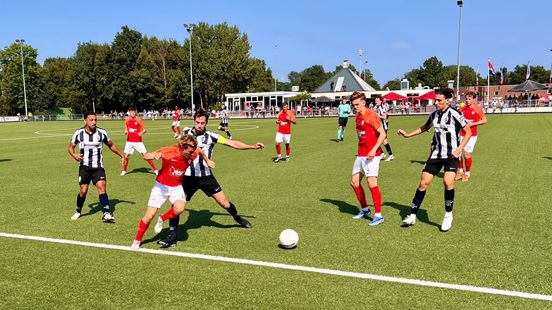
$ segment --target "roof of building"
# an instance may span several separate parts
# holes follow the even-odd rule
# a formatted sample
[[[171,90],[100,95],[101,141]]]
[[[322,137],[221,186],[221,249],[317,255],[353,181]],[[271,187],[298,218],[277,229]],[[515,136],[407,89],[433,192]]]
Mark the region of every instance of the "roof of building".
[[[367,83],[350,69],[348,67],[344,67],[314,91],[314,93],[343,92],[360,91],[375,91],[375,89]]]

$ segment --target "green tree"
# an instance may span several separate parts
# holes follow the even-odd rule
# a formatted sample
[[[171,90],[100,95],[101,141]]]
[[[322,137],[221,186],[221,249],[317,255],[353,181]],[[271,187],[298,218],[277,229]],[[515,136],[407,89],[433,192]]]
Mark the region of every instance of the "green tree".
[[[56,107],[69,107],[69,98],[66,98],[71,87],[74,75],[72,59],[66,58],[49,58],[45,60],[42,70],[42,91],[40,95],[39,102],[42,103],[44,111],[50,111]]]
[[[317,88],[329,78],[331,74],[325,73],[323,66],[319,65],[314,65],[302,71],[301,76],[301,80],[299,85],[301,90],[309,92],[313,91]]]
[[[364,68],[362,75],[360,75],[362,79],[375,89],[378,90],[382,89],[381,88],[380,84],[374,78],[373,74],[370,69],[366,68],[365,70]]]
[[[443,64],[437,57],[433,56],[424,61],[423,65],[420,69],[418,78],[422,84],[431,87],[441,87],[447,85],[447,80],[443,77],[444,72],[444,68]]]
[[[265,92],[273,90],[273,82],[272,71],[266,67],[266,63],[262,60],[256,58],[252,58],[249,60],[249,64],[247,73],[250,78],[248,92]]]
[[[510,84],[519,84],[525,81],[526,77],[527,69],[527,65],[516,65],[513,71],[506,75]],[[532,80],[541,83],[548,83],[550,71],[545,69],[544,67],[539,65],[540,66],[530,66],[530,80]]]
[[[384,84],[384,86],[380,89],[385,90],[399,90],[401,86],[400,79],[396,78],[396,79],[391,80]]]

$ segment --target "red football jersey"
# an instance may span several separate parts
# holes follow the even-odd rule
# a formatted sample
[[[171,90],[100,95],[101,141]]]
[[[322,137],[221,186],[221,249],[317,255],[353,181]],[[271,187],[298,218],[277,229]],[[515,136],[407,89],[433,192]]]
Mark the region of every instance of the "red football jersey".
[[[133,118],[128,116],[125,120],[125,125],[127,133],[127,141],[130,142],[142,142],[142,138],[138,133],[142,131],[144,128],[143,120],[138,117]]]
[[[173,120],[176,121],[180,121],[181,117],[181,113],[180,109],[176,109],[178,110],[174,110],[173,116]]]
[[[278,128],[277,132],[284,134],[291,134],[291,122],[290,122],[286,119],[288,118],[292,120],[295,121],[295,117],[293,113],[292,112],[288,110],[286,114],[283,111],[278,114],[278,119],[279,121]]]
[[[382,125],[377,114],[370,109],[366,108],[363,112],[358,112],[356,116],[356,129],[359,141],[358,144],[358,156],[367,156],[369,152],[375,145],[377,141],[379,135],[376,130]],[[376,156],[381,155],[381,148],[378,148],[376,152]]]
[[[194,152],[190,158],[186,159],[178,145],[174,145],[157,150],[156,152],[159,152],[163,154],[162,162],[162,166],[160,170],[156,180],[160,183],[169,186],[177,186],[182,184],[183,177],[186,170],[192,163],[194,159],[198,156],[200,150],[199,148]]]
[[[474,104],[470,106],[465,106],[464,108],[459,111],[463,113],[463,114],[468,123],[477,122],[481,120],[485,115],[483,109],[476,104]],[[470,127],[472,136],[477,136],[477,126],[472,126],[474,127]],[[461,136],[463,136],[465,131],[461,131]]]

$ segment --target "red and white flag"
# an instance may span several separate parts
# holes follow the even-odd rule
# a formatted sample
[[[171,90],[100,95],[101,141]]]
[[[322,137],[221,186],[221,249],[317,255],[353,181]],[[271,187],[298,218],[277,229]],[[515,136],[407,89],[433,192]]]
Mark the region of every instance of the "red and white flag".
[[[491,74],[494,78],[496,75],[496,73],[490,58],[488,60],[488,68],[489,74]]]

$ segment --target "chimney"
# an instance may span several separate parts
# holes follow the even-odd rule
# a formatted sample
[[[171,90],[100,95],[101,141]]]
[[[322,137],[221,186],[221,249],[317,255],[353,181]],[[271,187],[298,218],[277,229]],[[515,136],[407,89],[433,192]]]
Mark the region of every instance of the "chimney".
[[[343,62],[342,67],[344,68],[348,68],[349,66],[348,58],[347,60],[346,58]]]

